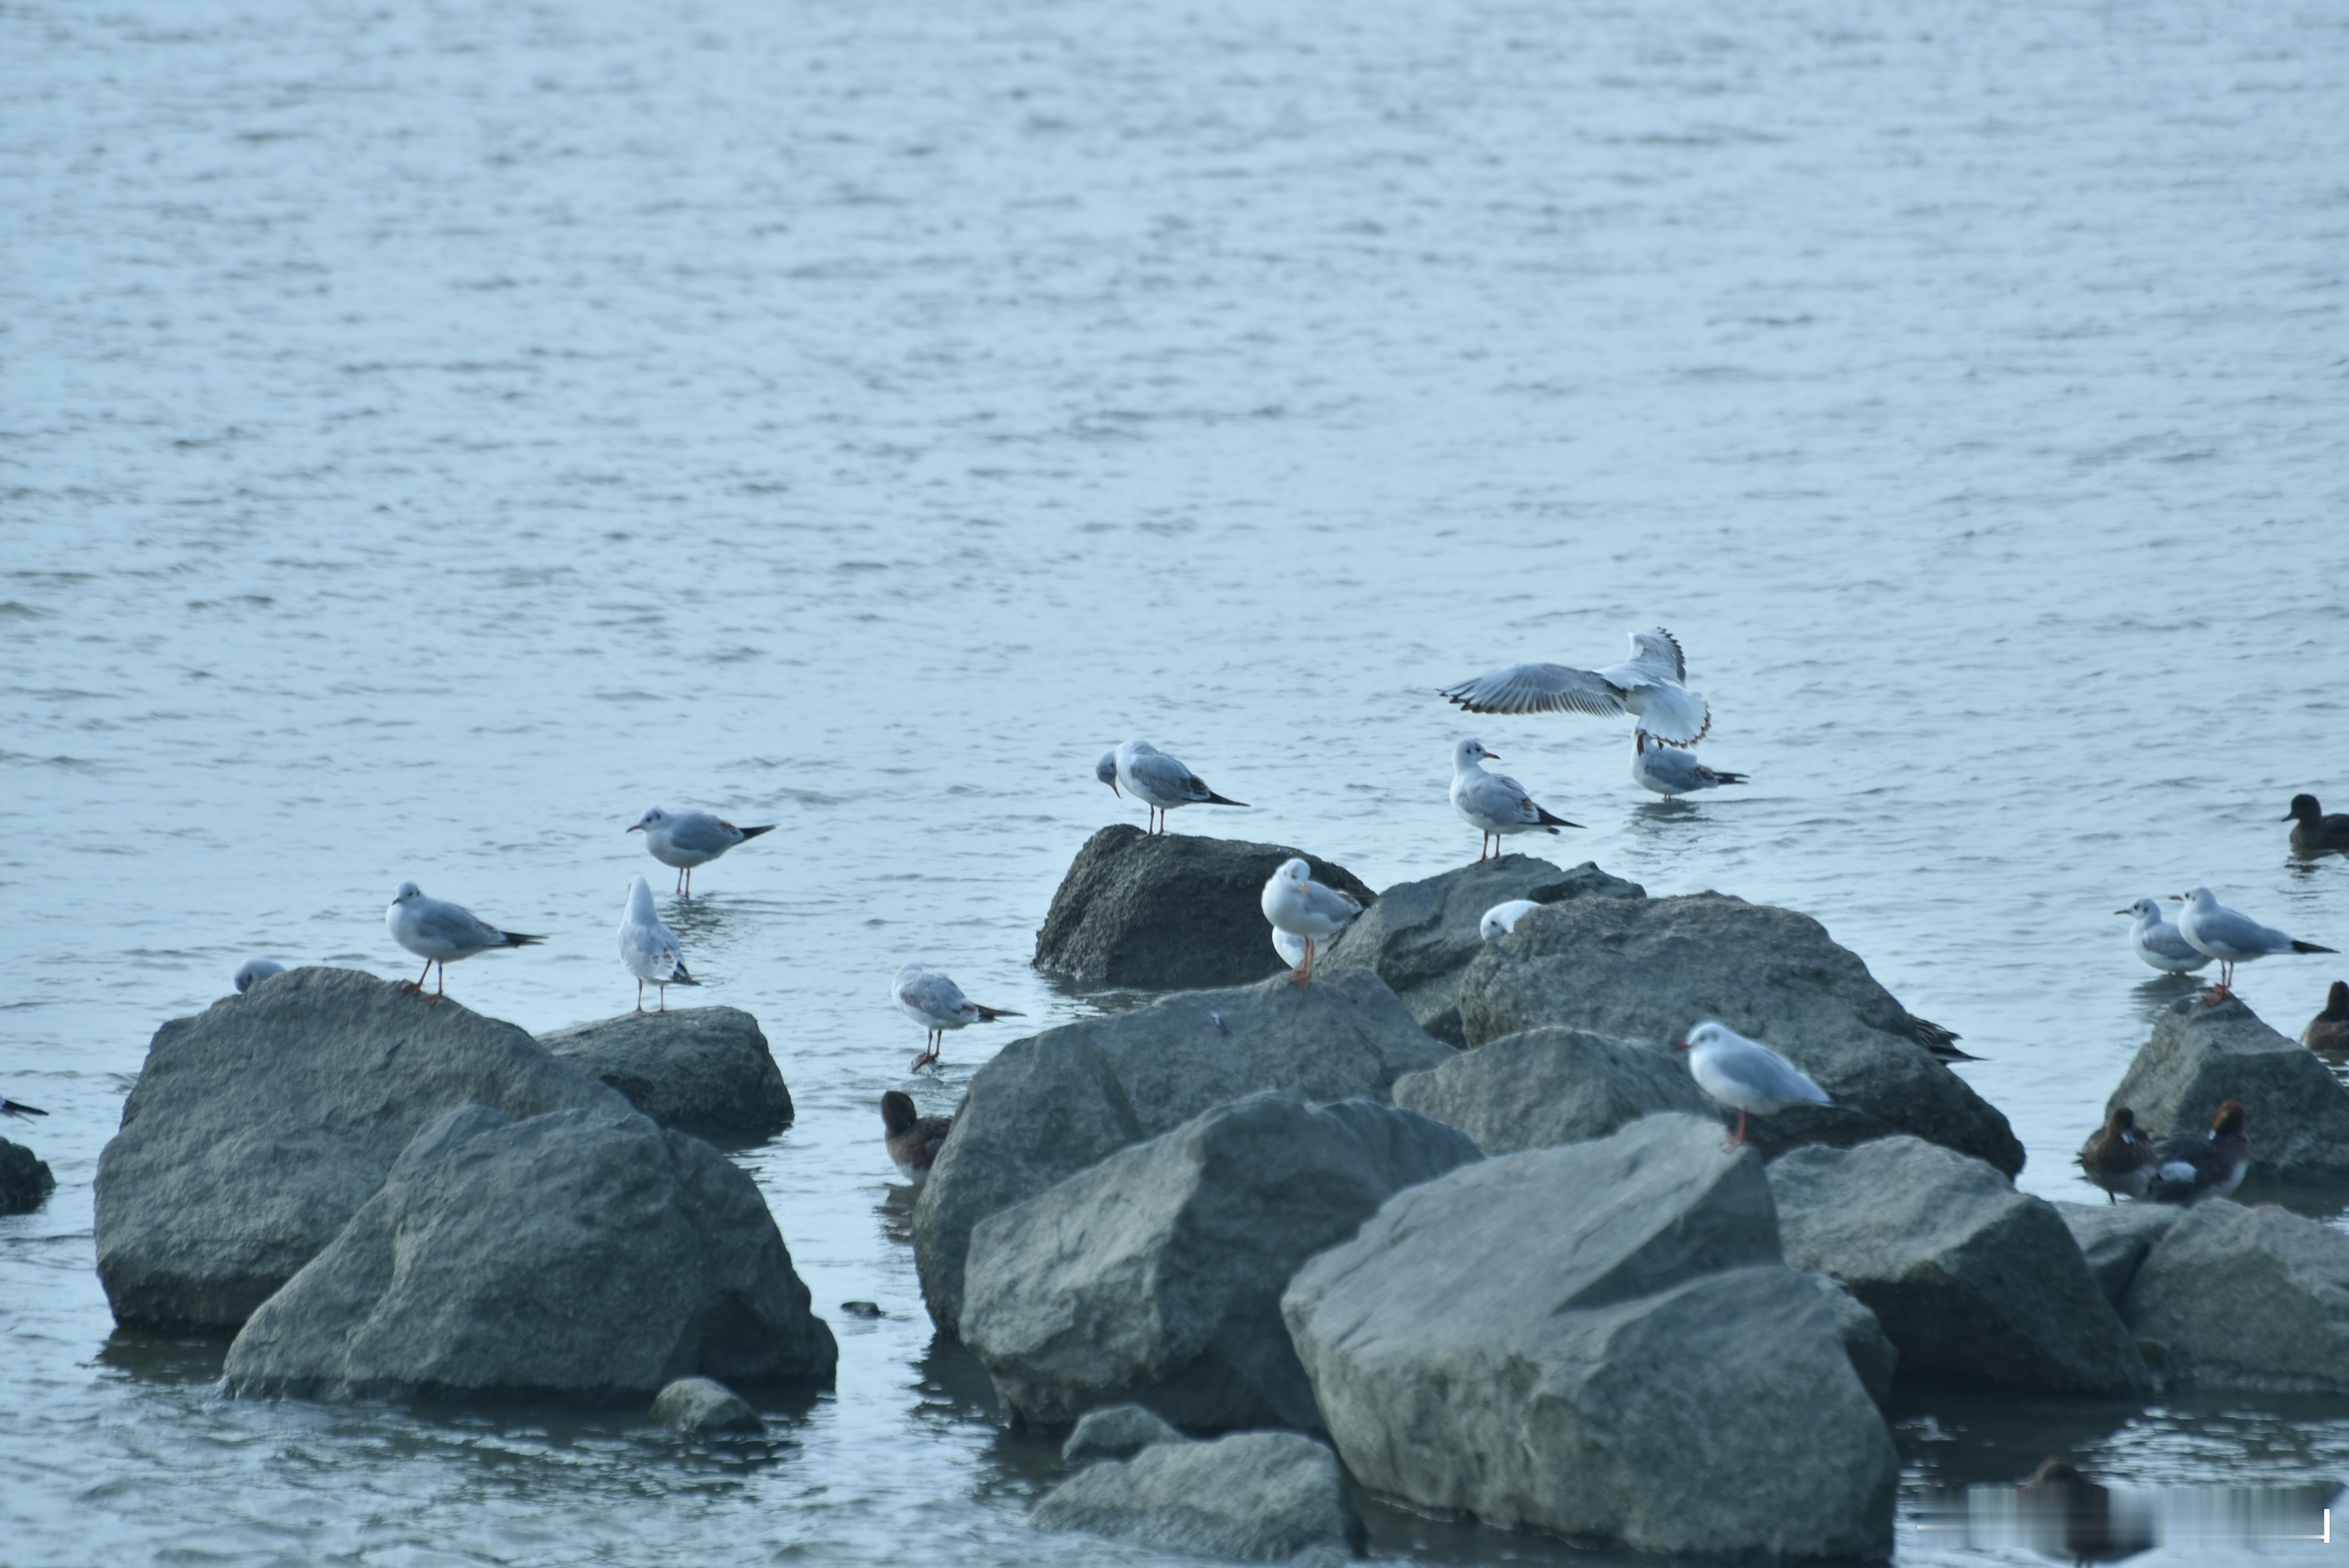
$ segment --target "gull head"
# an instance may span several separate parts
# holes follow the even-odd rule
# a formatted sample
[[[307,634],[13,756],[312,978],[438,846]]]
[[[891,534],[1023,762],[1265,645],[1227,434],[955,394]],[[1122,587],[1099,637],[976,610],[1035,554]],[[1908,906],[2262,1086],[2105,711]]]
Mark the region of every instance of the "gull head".
[[[1122,793],[1118,786],[1116,761],[1116,752],[1114,748],[1103,753],[1096,763],[1095,775],[1099,781],[1108,786],[1122,798]]]
[[[1285,881],[1302,888],[1310,882],[1310,868],[1308,861],[1301,858],[1291,858],[1283,863],[1275,873],[1276,879]]]
[[[667,820],[667,813],[663,809],[656,807],[647,810],[638,820],[624,831],[646,830],[658,826]]]
[[[1690,1029],[1684,1038],[1674,1043],[1674,1049],[1686,1051],[1723,1043],[1733,1037],[1730,1031],[1723,1025],[1715,1021],[1706,1020],[1699,1023]]]
[[[397,888],[393,901],[394,905],[406,904],[422,896],[420,888],[412,882],[404,882]]]
[[[2198,887],[2189,892],[2171,895],[2171,901],[2186,903],[2199,909],[2206,910],[2216,906],[2215,897],[2208,887]]]
[[[2149,914],[2158,918],[2160,911],[2158,904],[2153,899],[2139,897],[2128,907],[2116,911],[2116,914],[2145,918]]]
[[[1455,771],[1461,770],[1483,760],[1501,760],[1497,755],[1488,751],[1479,739],[1469,738],[1456,743],[1454,753]]]
[[[2294,795],[2290,803],[2287,815],[2282,820],[2297,820],[2313,825],[2322,820],[2321,807],[2316,798],[2307,793]]]

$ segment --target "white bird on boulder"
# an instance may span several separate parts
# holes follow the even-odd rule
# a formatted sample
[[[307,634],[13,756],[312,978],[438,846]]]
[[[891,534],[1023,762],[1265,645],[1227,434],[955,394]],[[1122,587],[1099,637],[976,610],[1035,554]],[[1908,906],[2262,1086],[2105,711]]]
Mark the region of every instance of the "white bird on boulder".
[[[1805,1073],[1767,1046],[1737,1034],[1718,1022],[1707,1020],[1697,1024],[1674,1048],[1688,1052],[1692,1078],[1710,1098],[1740,1112],[1737,1127],[1727,1146],[1734,1148],[1744,1144],[1748,1112],[1767,1115],[1796,1103],[1832,1105],[1831,1097]]]
[[[988,1007],[970,1001],[953,980],[943,973],[929,972],[919,963],[905,965],[896,975],[893,986],[893,1000],[901,1012],[926,1028],[926,1049],[914,1059],[909,1069],[915,1071],[938,1061],[944,1032],[962,1028],[975,1022],[992,1022],[1003,1017],[1024,1016],[1014,1010]]]
[[[2189,973],[2207,966],[2211,957],[2189,944],[2153,898],[2141,897],[2116,913],[2135,917],[2130,937],[2133,951],[2141,961],[2156,969],[2173,974]]]
[[[1596,671],[1547,663],[1522,664],[1503,668],[1443,690],[1444,696],[1471,713],[1520,714],[1567,710],[1596,715],[1633,714],[1651,738],[1671,746],[1693,746],[1710,729],[1710,710],[1702,696],[1685,689],[1685,657],[1672,634],[1660,627],[1630,634],[1632,658]]]
[[[643,985],[649,981],[659,988],[659,1012],[666,1012],[666,988],[671,984],[695,987],[700,984],[686,971],[678,937],[659,918],[647,881],[640,874],[633,878],[618,930],[617,947],[623,965],[636,977],[638,988],[636,1009],[640,1014]]]
[[[417,982],[401,982],[401,988],[420,994],[423,982],[437,963],[440,967],[435,993],[425,1000],[436,1003],[445,995],[445,965],[488,950],[536,944],[543,937],[506,932],[487,924],[462,906],[426,896],[413,882],[400,883],[385,918],[388,932],[400,945],[428,961]]]
[[[1096,777],[1119,793],[1121,785],[1150,808],[1151,824],[1147,831],[1162,834],[1165,830],[1164,811],[1195,803],[1245,808],[1247,804],[1220,796],[1179,760],[1143,739],[1133,738],[1105,753],[1096,765]]]
[[[692,870],[715,860],[741,842],[773,830],[773,824],[740,828],[708,812],[688,810],[675,813],[656,806],[624,831],[644,831],[647,851],[658,861],[679,872],[675,893],[689,899]]]
[[[1300,857],[1286,861],[1267,882],[1260,897],[1261,909],[1276,931],[1302,939],[1304,963],[1292,973],[1292,983],[1301,989],[1309,984],[1318,944],[1343,931],[1361,912],[1362,903],[1351,895],[1312,881],[1309,862]]]
[[[1486,942],[1495,941],[1514,931],[1519,920],[1527,913],[1542,906],[1536,901],[1519,898],[1492,906],[1481,917],[1479,926],[1480,936]]]
[[[2186,942],[2196,950],[2221,963],[2220,983],[2208,994],[2207,1000],[2214,1004],[2230,995],[2233,968],[2239,963],[2282,954],[2331,954],[2336,950],[2294,938],[2220,904],[2207,886],[2172,898],[2187,904],[2178,919],[2178,930]]]
[[[247,959],[236,971],[233,982],[236,992],[241,995],[250,990],[259,980],[285,972],[285,965],[260,956]]]
[[[1486,772],[1481,765],[1484,760],[1500,760],[1474,738],[1457,741],[1454,753],[1454,772],[1450,789],[1450,799],[1459,816],[1481,831],[1479,861],[1487,858],[1486,840],[1490,841],[1491,851],[1497,856],[1501,837],[1537,830],[1556,834],[1559,827],[1581,827],[1554,814],[1532,800],[1525,788],[1512,778]]]

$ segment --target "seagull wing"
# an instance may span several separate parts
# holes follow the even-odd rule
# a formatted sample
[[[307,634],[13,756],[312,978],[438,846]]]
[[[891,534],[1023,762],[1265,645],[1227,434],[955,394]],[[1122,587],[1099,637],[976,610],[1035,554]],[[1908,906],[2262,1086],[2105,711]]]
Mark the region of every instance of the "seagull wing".
[[[453,947],[485,948],[504,945],[504,934],[483,922],[464,907],[442,901],[423,899],[414,924],[419,939]]]
[[[1655,739],[1675,746],[1689,746],[1702,739],[1710,728],[1709,707],[1702,696],[1672,683],[1633,686],[1629,692],[1625,702],[1630,710],[1640,715],[1640,727]]]
[[[683,813],[673,821],[669,835],[672,845],[689,853],[715,854],[731,847],[740,838],[739,832],[713,815],[702,812]]]
[[[1618,686],[1628,687],[1640,685],[1681,685],[1685,683],[1685,657],[1679,643],[1669,632],[1660,627],[1630,634],[1631,657],[1623,663],[1596,672]]]
[[[1358,898],[1314,881],[1305,883],[1309,909],[1314,913],[1331,920],[1349,921],[1361,913],[1362,905]]]
[[[968,1005],[968,999],[958,985],[945,975],[926,971],[906,980],[899,988],[899,996],[914,1007],[935,1017],[948,1017],[959,1015]]]
[[[1138,751],[1130,757],[1127,766],[1130,773],[1154,791],[1164,796],[1205,803],[1212,792],[1204,781],[1175,758],[1154,749],[1146,752]]]
[[[1447,688],[1441,695],[1470,713],[1510,714],[1568,711],[1602,716],[1627,713],[1623,692],[1599,673],[1551,663],[1515,665]]]

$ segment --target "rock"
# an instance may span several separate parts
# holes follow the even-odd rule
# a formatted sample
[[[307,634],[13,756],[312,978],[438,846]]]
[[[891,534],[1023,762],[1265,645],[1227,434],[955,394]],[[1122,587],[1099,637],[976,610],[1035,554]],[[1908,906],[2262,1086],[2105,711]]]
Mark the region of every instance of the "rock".
[[[1842,1346],[1871,1401],[1880,1407],[1889,1400],[1899,1363],[1899,1350],[1875,1315],[1830,1276],[1816,1273],[1799,1273],[1799,1277],[1811,1283],[1833,1316]]]
[[[1675,1052],[1569,1028],[1537,1026],[1460,1053],[1429,1071],[1406,1074],[1394,1084],[1395,1103],[1438,1119],[1466,1132],[1487,1155],[1603,1137],[1659,1109],[1712,1117],[1717,1109],[1692,1080],[1686,1061]]]
[[[1014,1042],[977,1071],[914,1209],[913,1230],[925,1299],[940,1327],[959,1331],[965,1258],[972,1229],[985,1216],[1025,1200],[1125,1147],[1170,1130],[1213,1106],[1268,1087],[1308,1101],[1391,1098],[1392,1082],[1403,1072],[1433,1067],[1450,1053],[1423,1031],[1376,975],[1360,968],[1325,976],[1301,991],[1282,976],[1247,987],[1172,995],[1133,1012],[1080,1021]]]
[[[2349,1234],[2274,1207],[2248,1208],[2222,1199],[2207,1199],[2187,1210],[2141,1264],[2123,1305],[2127,1319],[2137,1334],[2162,1343],[2173,1379],[2206,1386],[2349,1389]]]
[[[2129,1105],[2139,1127],[2159,1134],[2208,1130],[2217,1106],[2229,1097],[2241,1101],[2247,1112],[2253,1178],[2271,1182],[2338,1185],[2349,1181],[2349,1092],[2318,1057],[2267,1026],[2238,998],[2211,1007],[2194,995],[2173,1004],[2162,1013],[2106,1106]]]
[[[709,1377],[690,1377],[671,1381],[655,1397],[650,1412],[653,1419],[689,1436],[707,1431],[762,1432],[764,1424],[750,1404],[721,1383]]]
[[[1717,1122],[1667,1113],[1638,1121],[1608,1138],[1492,1158],[1397,1194],[1351,1239],[1309,1262],[1283,1296],[1284,1315],[1340,1455],[1361,1483],[1415,1505],[1660,1552],[1873,1556],[1889,1550],[1897,1462],[1889,1435],[1846,1349],[1847,1323],[1824,1282],[1782,1264],[1769,1183],[1754,1156],[1725,1150]],[[1788,1441],[1789,1413],[1799,1411],[1800,1441]]]
[[[1080,1418],[1062,1449],[1062,1460],[1071,1468],[1102,1460],[1123,1460],[1154,1443],[1184,1441],[1183,1434],[1158,1415],[1140,1405],[1125,1404],[1092,1410]]]
[[[278,975],[157,1031],[117,1135],[102,1151],[95,1184],[98,1272],[119,1323],[146,1326],[231,1331],[329,1243],[380,1185],[403,1148],[429,1123],[454,1107],[474,1101],[522,1118],[568,1107],[625,1112],[624,1098],[545,1050],[517,1026],[472,1013],[457,1002],[426,1003],[391,983],[355,971],[311,966]]]
[[[1485,912],[1498,903],[1521,899],[1545,904],[1582,897],[1642,898],[1640,885],[1615,877],[1587,861],[1569,872],[1533,856],[1513,853],[1389,889],[1331,944],[1324,963],[1329,967],[1358,965],[1375,969],[1428,1032],[1455,1047],[1465,1047],[1457,998],[1460,976],[1485,944],[1478,925]]]
[[[744,1146],[766,1140],[791,1126],[795,1113],[791,1096],[755,1016],[738,1008],[719,1006],[629,1014],[539,1036],[540,1045],[601,1079],[656,1121],[724,1145]]]
[[[1317,881],[1370,903],[1376,895],[1344,868],[1287,847],[1169,833],[1151,837],[1131,823],[1102,829],[1082,847],[1057,892],[1037,941],[1034,966],[1080,988],[1180,989],[1242,985],[1288,969],[1270,945],[1270,931],[1258,903],[1265,882],[1285,860],[1303,856]]]
[[[1166,1550],[1226,1559],[1337,1568],[1362,1548],[1365,1532],[1345,1497],[1340,1464],[1327,1448],[1296,1433],[1265,1431],[1233,1434],[1211,1442],[1183,1440],[1150,1444],[1126,1461],[1106,1460],[1087,1466],[1042,1497],[1030,1516],[1037,1527],[1121,1537]]]
[[[2070,1231],[2103,1295],[2118,1309],[2143,1260],[2184,1212],[2179,1207],[2155,1203],[2100,1204],[2055,1202],[2053,1205]]]
[[[837,1353],[753,1180],[703,1140],[660,1126],[623,1106],[562,1110],[520,1120],[475,1104],[445,1114],[416,1139],[334,1242],[256,1310],[228,1349],[222,1384],[231,1394],[342,1398],[444,1394],[648,1395],[688,1375],[754,1382],[831,1382]]]
[[[1158,1138],[1126,1148],[1030,1199],[981,1219],[971,1236],[960,1325],[963,1339],[988,1367],[1002,1402],[1033,1425],[1062,1426],[1097,1405],[1134,1400],[1193,1431],[1274,1425],[1318,1430],[1319,1414],[1280,1316],[1280,1293],[1307,1258],[1350,1236],[1393,1192],[1480,1158],[1467,1136],[1426,1117],[1361,1099],[1312,1108],[1269,1089],[1211,1109]]]
[[[0,1216],[35,1212],[55,1188],[56,1181],[49,1167],[28,1148],[6,1140],[0,1140]]]
[[[2037,1390],[2132,1394],[2150,1391],[2151,1380],[2129,1333],[2091,1274],[2071,1233],[2050,1203],[2016,1191],[1991,1166],[1919,1139],[1899,1135],[1846,1150],[1813,1146],[1791,1151],[1767,1167],[1787,1263],[1831,1275],[1873,1312],[1910,1369]]]
[[[2004,1118],[1919,1043],[1932,1027],[1907,1013],[1817,922],[1796,913],[1713,893],[1662,899],[1583,898],[1530,912],[1504,943],[1486,944],[1462,977],[1460,1004],[1466,1037],[1473,1046],[1546,1024],[1664,1046],[1706,1017],[1763,1041],[1792,1060],[1836,1098],[1837,1107],[1796,1107],[1754,1120],[1751,1139],[1766,1158],[1806,1142],[1850,1145],[1901,1131],[1984,1160],[2010,1175],[2021,1170],[2024,1153]]]

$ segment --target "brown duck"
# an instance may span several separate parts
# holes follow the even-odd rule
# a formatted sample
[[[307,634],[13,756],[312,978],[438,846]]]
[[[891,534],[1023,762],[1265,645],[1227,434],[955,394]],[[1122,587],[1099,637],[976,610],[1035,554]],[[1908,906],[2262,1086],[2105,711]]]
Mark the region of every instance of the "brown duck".
[[[2301,1044],[2313,1051],[2349,1051],[2349,982],[2336,980],[2331,985],[2325,1007],[2308,1024],[2301,1037]]]
[[[2108,1202],[2116,1202],[2118,1195],[2128,1195],[2134,1200],[2144,1200],[2154,1178],[2157,1161],[2152,1139],[2136,1129],[2133,1110],[2127,1107],[2113,1107],[2103,1128],[2091,1135],[2075,1159],[2088,1181],[2107,1191]]]
[[[917,1186],[926,1179],[952,1126],[951,1117],[921,1117],[911,1097],[903,1091],[891,1090],[882,1096],[881,1108],[885,1122],[886,1148],[894,1162],[906,1181]]]

